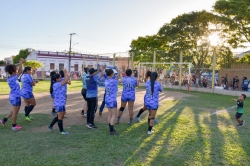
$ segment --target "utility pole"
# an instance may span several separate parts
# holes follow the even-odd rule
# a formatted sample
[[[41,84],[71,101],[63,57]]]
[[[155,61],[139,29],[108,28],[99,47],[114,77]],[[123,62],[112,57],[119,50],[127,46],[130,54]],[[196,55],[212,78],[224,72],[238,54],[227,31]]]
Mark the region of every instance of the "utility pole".
[[[132,70],[134,70],[134,52],[132,52],[131,65]]]
[[[179,67],[179,89],[181,89],[182,79],[182,64],[180,64]],[[180,56],[180,63],[183,63],[183,52],[181,49]]]
[[[70,36],[70,41],[69,54],[69,61],[68,68],[68,72],[70,72],[71,66],[71,47],[72,35],[75,35],[77,33],[71,33]]]

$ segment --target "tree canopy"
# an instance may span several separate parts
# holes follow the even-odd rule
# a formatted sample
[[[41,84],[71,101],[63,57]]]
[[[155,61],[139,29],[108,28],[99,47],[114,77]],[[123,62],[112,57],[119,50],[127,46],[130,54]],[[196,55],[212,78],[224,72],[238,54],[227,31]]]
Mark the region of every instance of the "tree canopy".
[[[250,1],[248,0],[218,0],[213,7],[215,12],[219,13],[221,17],[220,18],[220,19],[224,26],[222,27],[224,32],[228,35],[224,36],[228,39],[228,43],[234,48],[239,47],[237,46],[242,46],[241,44],[245,42],[250,42]]]
[[[156,58],[157,62],[179,62],[179,56],[181,51],[183,51],[183,58],[184,62],[191,62],[196,70],[196,73],[200,73],[202,68],[211,68],[212,61],[211,58],[211,53],[215,47],[212,47],[209,40],[209,36],[214,33],[218,33],[219,35],[223,35],[224,31],[220,31],[221,22],[219,16],[209,12],[205,11],[199,11],[197,12],[193,12],[187,13],[180,15],[175,18],[169,23],[167,23],[162,26],[157,34],[151,36],[139,37],[131,42],[131,48],[130,52],[134,52],[135,56],[134,60],[142,62],[148,61],[153,62],[153,53],[156,49],[157,54]],[[217,52],[217,67],[221,67],[225,66],[225,63],[230,64],[232,59],[232,53],[229,47],[225,45],[221,44],[216,46]]]
[[[246,54],[237,61],[237,62],[242,63],[249,63],[250,65],[250,53],[248,53]]]
[[[34,60],[30,60],[24,63],[25,68],[27,66],[28,66],[32,68],[33,69],[37,69],[43,66],[44,65],[40,62]]]
[[[19,63],[19,61],[21,58],[26,59],[29,54],[30,54],[28,50],[29,49],[23,49],[19,51],[19,54],[14,57],[13,62],[14,64]]]

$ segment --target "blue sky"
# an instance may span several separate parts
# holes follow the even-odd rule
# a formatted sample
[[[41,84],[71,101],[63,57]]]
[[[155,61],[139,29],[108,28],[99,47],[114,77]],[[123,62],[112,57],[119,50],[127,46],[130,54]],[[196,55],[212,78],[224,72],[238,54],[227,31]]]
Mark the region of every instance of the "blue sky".
[[[206,9],[210,11],[213,5],[216,0],[0,0],[0,59],[18,54],[20,49],[31,48],[36,50],[55,51],[69,50],[70,33],[77,33],[72,38],[72,45],[79,43],[73,47],[73,51],[77,51],[82,53],[99,54],[121,52],[125,52],[129,50],[131,41],[139,36],[151,35],[156,33],[163,24],[168,22],[173,18],[184,13]]]

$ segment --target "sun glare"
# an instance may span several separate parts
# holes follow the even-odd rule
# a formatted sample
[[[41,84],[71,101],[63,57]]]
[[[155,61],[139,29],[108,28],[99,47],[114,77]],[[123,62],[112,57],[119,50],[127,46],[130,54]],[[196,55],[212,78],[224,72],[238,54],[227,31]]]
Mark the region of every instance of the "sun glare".
[[[209,36],[209,40],[212,46],[214,46],[218,45],[218,43],[220,39],[218,34],[213,34]]]

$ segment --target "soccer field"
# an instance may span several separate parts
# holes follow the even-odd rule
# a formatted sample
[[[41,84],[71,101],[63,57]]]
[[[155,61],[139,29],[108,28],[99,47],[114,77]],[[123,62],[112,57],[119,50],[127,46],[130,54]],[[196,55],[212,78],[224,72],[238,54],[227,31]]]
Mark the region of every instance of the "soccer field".
[[[0,156],[1,165],[110,165],[198,165],[249,165],[250,161],[250,147],[249,130],[250,126],[249,99],[245,99],[245,112],[242,117],[246,122],[243,127],[236,127],[236,120],[234,120],[235,109],[224,110],[237,104],[231,101],[231,96],[194,92],[190,92],[171,90],[166,90],[161,95],[161,101],[157,116],[160,121],[155,127],[155,134],[151,135],[147,135],[147,113],[142,114],[142,121],[131,126],[126,123],[128,119],[127,108],[124,112],[121,124],[114,126],[120,135],[114,136],[108,135],[107,110],[106,108],[101,118],[97,113],[96,120],[97,130],[89,129],[85,127],[86,120],[80,115],[81,103],[82,98],[79,92],[70,92],[68,96],[67,107],[67,117],[64,121],[64,126],[65,130],[71,133],[68,135],[60,135],[58,129],[51,133],[47,128],[53,117],[50,114],[50,98],[42,93],[41,95],[35,94],[37,97],[37,105],[31,115],[36,119],[31,122],[26,122],[21,118],[24,109],[21,109],[18,119],[18,124],[24,127],[21,131],[10,131],[11,120],[8,121],[6,127],[0,127],[1,135],[1,140],[0,147],[1,151]],[[138,113],[139,109],[143,104],[143,99],[144,90],[138,89],[135,113]],[[9,107],[3,104],[7,102],[7,98],[2,97],[0,102],[1,106],[0,117],[3,118]]]

